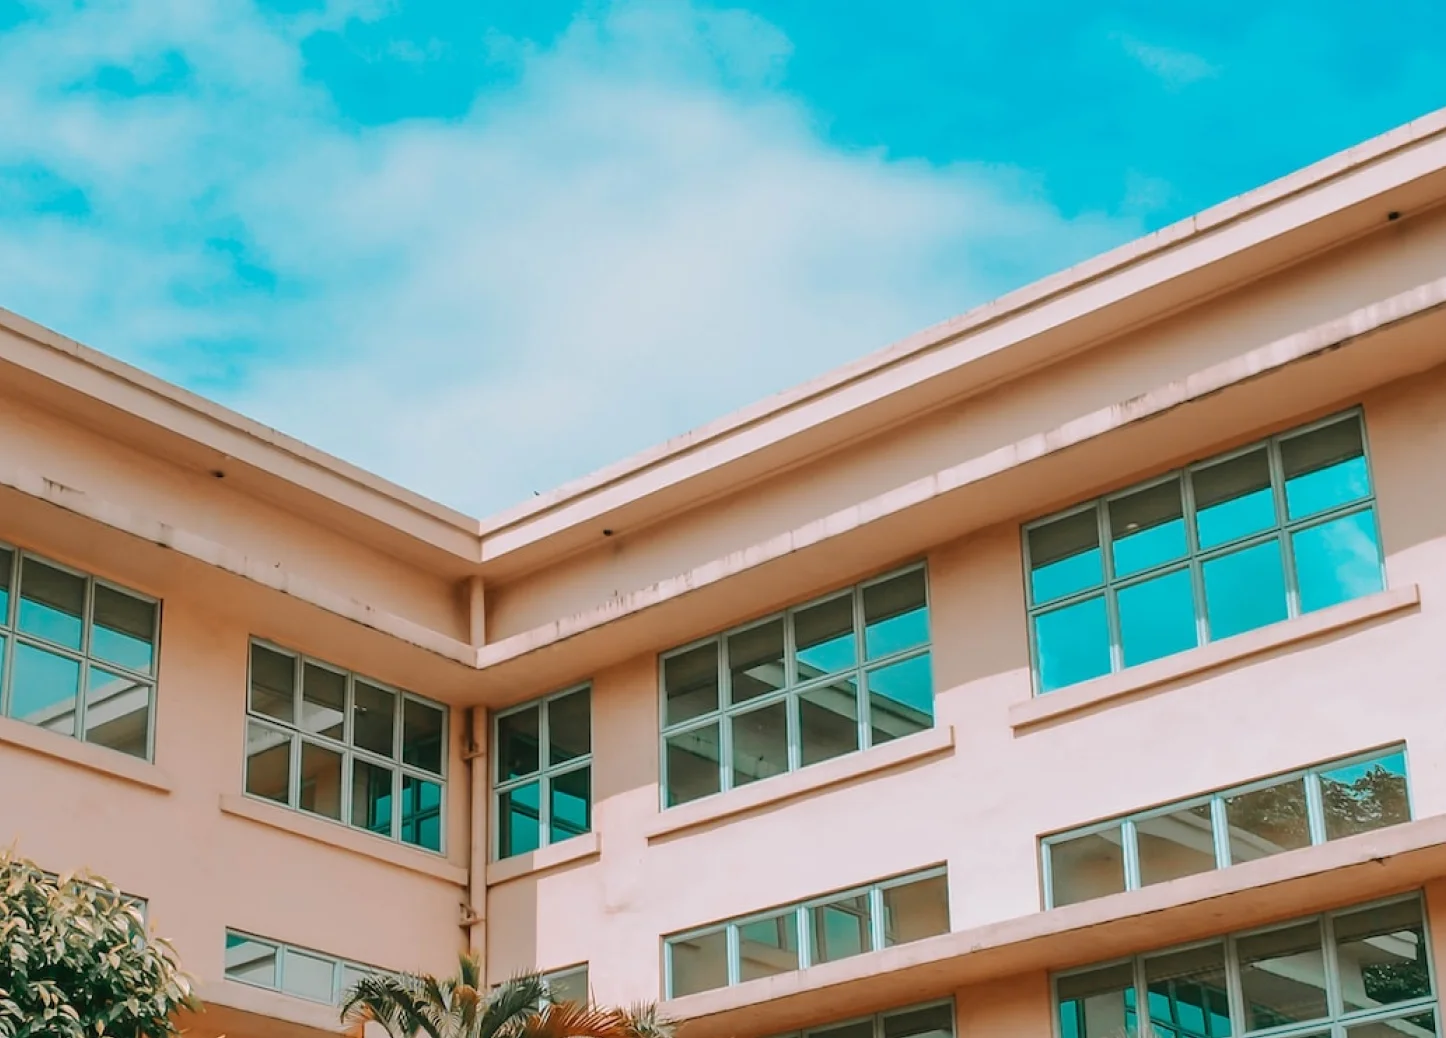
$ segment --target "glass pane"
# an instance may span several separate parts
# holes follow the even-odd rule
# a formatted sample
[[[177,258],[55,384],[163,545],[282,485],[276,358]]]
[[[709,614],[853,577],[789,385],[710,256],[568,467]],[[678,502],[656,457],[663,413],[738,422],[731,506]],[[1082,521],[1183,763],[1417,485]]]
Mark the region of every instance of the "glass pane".
[[[720,791],[720,758],[719,727],[717,722],[668,737],[666,743],[667,802],[670,807]]]
[[[528,853],[540,847],[540,783],[534,782],[502,794],[498,796],[499,857],[503,858]]]
[[[1207,561],[1202,566],[1211,640],[1218,640],[1286,619],[1288,612],[1279,540],[1273,540]]]
[[[86,584],[85,578],[60,570],[28,556],[22,559],[18,629],[74,650],[81,646]]]
[[[442,850],[442,789],[439,783],[404,774],[402,792],[401,842],[438,852]]]
[[[147,757],[149,720],[151,708],[152,686],[137,679],[110,672],[92,664],[87,674],[86,707],[84,718],[85,741],[115,749],[143,759]]]
[[[8,549],[0,548],[0,626],[8,626],[10,622],[9,608],[11,583],[14,559],[14,553]]]
[[[949,918],[947,876],[940,874],[910,882],[886,887],[882,890],[884,918],[885,946],[893,946],[949,932]]]
[[[388,837],[392,836],[393,770],[358,759],[353,759],[351,825]]]
[[[810,690],[799,697],[799,708],[802,766],[806,766],[857,750],[859,735],[857,720],[858,700],[857,681],[847,677]]]
[[[1140,820],[1135,823],[1141,882],[1143,886],[1215,869],[1216,861],[1210,806],[1208,803]]]
[[[787,702],[778,702],[762,708],[734,716],[732,720],[732,784],[736,787],[786,772],[788,768]]]
[[[590,782],[590,767],[585,767],[551,778],[550,787],[551,793],[550,842],[556,843],[590,831],[591,811]]]
[[[1346,1030],[1347,1038],[1435,1038],[1440,1033],[1437,1029],[1434,1010],[1421,1013],[1410,1014],[1384,1021],[1376,1021],[1351,1027]]]
[[[814,964],[839,960],[871,950],[871,918],[868,894],[859,894],[809,908],[812,960]]]
[[[354,694],[352,740],[353,745],[387,757],[395,756],[394,742],[396,703],[396,697],[393,692],[379,688],[358,678],[354,683]]]
[[[799,969],[798,951],[797,912],[790,910],[783,914],[738,925],[740,958],[740,981],[746,981]]]
[[[445,715],[443,710],[410,698],[403,698],[403,736],[402,755],[404,763],[440,775],[443,769],[443,743]]]
[[[1354,764],[1320,773],[1320,781],[1327,839],[1335,839],[1410,820],[1408,788],[1404,753],[1398,752],[1371,761]]]
[[[1112,540],[1112,557],[1115,577],[1123,577],[1184,557],[1188,550],[1179,478],[1111,500],[1108,505]]]
[[[584,967],[579,969],[570,970],[557,974],[549,975],[544,978],[549,999],[556,1003],[574,1003],[584,1005],[588,1004],[590,1000],[588,969]]]
[[[681,653],[667,657],[663,660],[663,678],[665,693],[665,726],[671,726],[717,710],[719,705],[718,670],[718,642],[712,641]]]
[[[590,754],[591,750],[590,717],[590,689],[580,689],[566,695],[551,700],[547,703],[549,731],[549,759],[553,766]]]
[[[338,820],[342,818],[342,755],[337,751],[303,740],[301,748],[301,768],[299,801],[301,809]]]
[[[1326,1015],[1325,970],[1319,921],[1312,921],[1239,939],[1237,949],[1240,965],[1240,980],[1245,1009],[1247,1031],[1318,1019]]]
[[[289,802],[290,777],[291,737],[270,727],[248,722],[247,734],[246,793],[284,804]]]
[[[148,673],[152,671],[156,612],[155,603],[137,598],[97,582],[94,589],[93,622],[90,647],[91,656],[139,672]]]
[[[1195,502],[1197,535],[1201,549],[1208,549],[1271,528],[1277,521],[1266,448],[1262,447],[1249,453],[1194,471],[1191,476]]]
[[[782,617],[728,636],[725,640],[730,678],[730,702],[737,704],[782,688],[786,683],[784,664],[784,625]]]
[[[1137,1033],[1133,967],[1131,963],[1123,963],[1058,978],[1057,993],[1060,1014],[1061,1034],[1065,1038],[1116,1038]]]
[[[728,960],[726,930],[719,930],[706,934],[672,940],[667,944],[670,968],[670,998],[728,986]]]
[[[1182,1038],[1227,1038],[1231,1035],[1223,945],[1218,944],[1152,957],[1144,960],[1150,1019],[1159,1035],[1178,1035]]]
[[[536,704],[502,715],[497,719],[497,781],[501,782],[535,773],[541,769],[540,736],[540,709]]]
[[[344,674],[306,661],[303,665],[303,683],[301,713],[301,726],[304,731],[340,740],[344,737],[346,678]]]
[[[928,643],[929,637],[925,571],[917,569],[865,587],[862,592],[865,629],[866,659],[876,659]]]
[[[283,990],[290,994],[315,1001],[331,1003],[334,997],[335,964],[333,960],[323,958],[293,949],[286,949],[283,973]]]
[[[1034,621],[1039,665],[1040,692],[1047,692],[1109,673],[1111,669],[1110,636],[1105,602],[1103,595],[1037,616]]]
[[[1338,973],[1345,1012],[1364,1010],[1430,996],[1431,987],[1420,901],[1414,898],[1336,916],[1334,921]]]
[[[10,714],[17,719],[68,736],[76,735],[76,711],[80,680],[80,664],[77,660],[41,649],[18,641],[15,646],[11,685]]]
[[[925,1008],[901,1011],[886,1015],[883,1020],[883,1038],[947,1038],[953,1034],[954,1013],[952,1004],[941,1004]]]
[[[1280,442],[1288,514],[1292,520],[1367,497],[1370,489],[1359,420],[1353,417]]]
[[[811,1029],[806,1032],[806,1038],[875,1038],[875,1022],[873,1018],[859,1020],[844,1024]]]
[[[1304,781],[1297,779],[1274,786],[1225,798],[1231,864],[1236,864],[1311,845]]]
[[[869,671],[866,678],[869,696],[872,745],[878,745],[896,738],[932,727],[933,721],[933,702],[931,656],[925,654]]]
[[[1124,666],[1131,666],[1196,647],[1197,630],[1191,573],[1187,568],[1121,589],[1117,594],[1124,662]]]
[[[1302,612],[1309,612],[1380,591],[1383,587],[1382,563],[1373,510],[1367,510],[1329,521],[1294,533],[1291,538]]]
[[[1052,894],[1051,907],[1059,907],[1123,891],[1125,887],[1124,862],[1121,830],[1117,827],[1100,833],[1094,833],[1050,843],[1048,847]]]
[[[277,967],[278,949],[274,946],[232,933],[226,933],[225,974],[228,978],[272,989],[277,988]]]
[[[295,661],[292,657],[253,642],[251,648],[251,673],[250,708],[252,712],[277,719],[290,724],[295,724]]]
[[[1027,536],[1031,570],[1030,583],[1033,604],[1038,605],[1098,586],[1103,582],[1102,560],[1099,545],[1098,513],[1092,508],[1030,529]]]
[[[361,979],[375,975],[372,970],[342,962],[340,988],[344,999],[346,995]]]
[[[795,639],[798,681],[805,682],[817,677],[854,666],[856,662],[856,641],[854,629],[853,596],[848,594],[796,611],[792,618]]]

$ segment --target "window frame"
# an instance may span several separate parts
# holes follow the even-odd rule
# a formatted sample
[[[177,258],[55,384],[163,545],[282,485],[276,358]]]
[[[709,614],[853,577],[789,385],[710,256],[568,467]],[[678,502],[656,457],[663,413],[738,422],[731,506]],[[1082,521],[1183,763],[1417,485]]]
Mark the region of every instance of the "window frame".
[[[884,1038],[884,1023],[886,1019],[948,1005],[950,1009],[950,1037],[955,1038],[959,1035],[956,999],[952,996],[891,1008],[874,1013],[854,1016],[827,1022],[813,1027],[788,1032],[771,1038],[809,1038],[865,1022],[871,1022],[873,1029],[873,1038]]]
[[[593,686],[590,680],[491,713],[491,734],[493,751],[488,770],[491,814],[490,861],[509,860],[531,851],[501,856],[503,816],[500,799],[506,794],[535,782],[539,788],[539,805],[538,814],[539,840],[537,850],[567,841],[551,841],[551,792],[554,779],[586,768],[589,772],[588,815],[589,823],[586,831],[566,839],[572,839],[593,831]],[[589,751],[555,766],[550,764],[550,703],[578,692],[587,693],[589,709]],[[500,725],[504,718],[531,710],[538,710],[538,770],[500,783],[497,779],[497,764],[502,752]]]
[[[340,1006],[342,996],[346,989],[343,985],[344,970],[348,968],[370,975],[384,975],[390,972],[351,959],[259,935],[232,927],[226,927],[223,936],[223,978],[227,981],[320,1005]],[[233,936],[272,948],[276,953],[276,985],[270,986],[231,975],[224,959],[228,941]],[[330,961],[332,965],[332,995],[330,1001],[325,1002],[285,989],[285,964],[290,952]]]

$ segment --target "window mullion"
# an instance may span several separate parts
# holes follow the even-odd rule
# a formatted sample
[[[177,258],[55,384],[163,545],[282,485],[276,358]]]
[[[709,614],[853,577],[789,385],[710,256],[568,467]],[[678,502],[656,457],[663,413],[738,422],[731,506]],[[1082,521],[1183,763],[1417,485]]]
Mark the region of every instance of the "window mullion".
[[[870,911],[870,934],[872,945],[872,950],[879,951],[886,947],[887,931],[883,890],[881,886],[875,885],[868,890],[868,900]]]
[[[1307,809],[1308,813],[1308,828],[1312,845],[1324,844],[1327,838],[1326,833],[1323,796],[1318,771],[1312,770],[1304,776]]]
[[[539,848],[549,846],[551,830],[551,802],[550,787],[551,783],[550,762],[550,698],[546,698],[538,702],[537,709],[539,713],[538,732],[538,753],[539,771],[537,775],[539,803],[539,827],[538,844]]]
[[[1212,829],[1215,845],[1217,868],[1228,868],[1232,864],[1229,843],[1229,829],[1224,796],[1216,795],[1211,800]]]
[[[1331,1020],[1338,1020],[1344,1011],[1343,998],[1339,983],[1339,974],[1333,915],[1328,913],[1321,917],[1321,935],[1323,943],[1323,955],[1328,1012]]]
[[[1124,658],[1121,626],[1117,601],[1114,588],[1114,572],[1110,525],[1108,519],[1108,510],[1104,499],[1100,499],[1096,504],[1097,535],[1100,541],[1101,565],[1103,580],[1102,592],[1105,600],[1110,646],[1111,673],[1124,669]]]
[[[1267,443],[1267,455],[1272,486],[1272,494],[1276,515],[1276,531],[1280,541],[1280,548],[1287,595],[1287,617],[1301,616],[1299,593],[1292,541],[1287,530],[1288,525],[1288,505],[1285,493],[1285,482],[1279,437],[1272,437]]]
[[[727,964],[728,986],[733,986],[741,983],[741,943],[738,924],[734,923],[728,923],[725,930],[725,946],[728,960]]]
[[[1245,1034],[1246,1029],[1245,1008],[1243,998],[1243,989],[1238,956],[1237,940],[1232,936],[1227,936],[1224,940],[1224,949],[1228,1008],[1231,1026],[1229,1031],[1233,1035]]]
[[[1133,819],[1127,819],[1120,826],[1126,890],[1140,889],[1141,884],[1136,826]]]

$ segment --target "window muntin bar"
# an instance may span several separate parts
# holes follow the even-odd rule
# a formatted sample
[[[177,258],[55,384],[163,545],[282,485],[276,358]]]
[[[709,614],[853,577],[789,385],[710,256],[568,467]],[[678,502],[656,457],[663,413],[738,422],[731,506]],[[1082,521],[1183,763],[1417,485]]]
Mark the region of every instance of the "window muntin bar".
[[[933,726],[933,697],[926,571],[922,563],[858,584],[662,655],[660,662],[660,704],[664,809],[896,739]]]
[[[250,644],[244,787],[246,794],[439,854],[444,853],[448,712],[445,706],[253,637]]]
[[[493,741],[496,761],[492,776],[495,819],[493,837],[494,858],[498,860],[518,855],[589,832],[592,820],[591,773],[591,687],[582,684],[500,712],[493,719]]]
[[[346,992],[360,979],[383,972],[375,968],[334,956],[229,929],[225,933],[224,973],[227,979],[324,1004],[339,1005]]]
[[[1355,409],[1025,525],[1023,531],[1032,669],[1038,695],[1381,590],[1386,583],[1362,418]]]
[[[1043,838],[1042,867],[1046,908],[1058,907],[1372,830],[1412,819],[1405,747],[1400,745],[1293,771]]]

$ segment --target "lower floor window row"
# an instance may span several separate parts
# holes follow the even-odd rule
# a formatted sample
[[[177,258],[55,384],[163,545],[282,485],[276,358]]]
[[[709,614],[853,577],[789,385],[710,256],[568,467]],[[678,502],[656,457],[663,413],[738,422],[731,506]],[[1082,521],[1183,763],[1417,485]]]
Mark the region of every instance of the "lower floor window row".
[[[942,1001],[892,1010],[862,1018],[830,1024],[776,1038],[953,1038],[955,1010],[953,1001]]]
[[[379,972],[373,968],[311,950],[228,930],[225,939],[225,975],[228,979],[325,1004],[339,1005],[346,992],[360,980]]]

